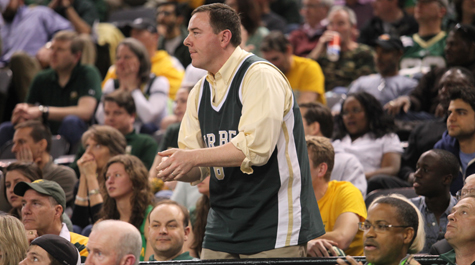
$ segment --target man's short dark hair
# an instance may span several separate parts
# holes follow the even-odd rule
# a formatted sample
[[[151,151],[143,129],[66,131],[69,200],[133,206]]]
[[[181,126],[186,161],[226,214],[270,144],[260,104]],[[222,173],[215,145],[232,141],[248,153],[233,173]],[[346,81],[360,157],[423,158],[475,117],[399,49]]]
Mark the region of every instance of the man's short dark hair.
[[[46,151],[49,153],[51,148],[52,136],[52,135],[49,128],[39,121],[37,120],[30,120],[20,123],[15,126],[15,130],[17,130],[23,128],[32,128],[30,135],[36,143],[37,142],[44,139],[47,141]]]
[[[327,138],[332,138],[334,124],[333,117],[329,108],[319,103],[310,102],[306,103],[300,104],[300,108],[306,108],[307,110],[303,117],[306,121],[308,125],[310,125],[317,121],[320,125],[320,130],[323,135]]]
[[[452,175],[452,182],[457,178],[459,171],[459,163],[457,157],[452,153],[448,151],[440,149],[433,149],[430,151],[432,151],[438,155],[439,157],[438,162],[437,160],[438,166],[438,170],[441,176],[442,175]]]
[[[157,7],[157,13],[159,8],[162,6],[174,6],[174,13],[176,17],[183,16],[186,12],[188,9],[188,4],[186,3],[182,3],[167,1],[168,2],[163,2],[158,4]]]
[[[183,215],[183,224],[184,228],[188,226],[189,226],[190,219],[190,215],[188,209],[182,205],[174,201],[170,200],[162,200],[158,202],[150,212],[151,213],[158,207],[162,205],[170,205],[178,207],[181,211]],[[150,218],[150,214],[149,213],[148,218],[149,223],[151,222]]]
[[[75,31],[63,30],[58,32],[53,36],[53,40],[64,41],[71,41],[71,53],[75,54],[80,53],[83,51],[84,47],[84,42]]]
[[[136,106],[133,98],[130,92],[119,89],[118,89],[108,94],[104,97],[104,105],[106,101],[107,102],[113,102],[117,104],[120,107],[125,109],[129,115],[132,115],[136,113]]]
[[[455,87],[451,89],[449,97],[451,101],[458,99],[462,100],[471,106],[472,110],[475,111],[475,90],[473,87],[465,86],[458,86],[460,87]]]
[[[278,31],[271,31],[263,40],[261,44],[261,51],[266,52],[276,51],[279,52],[286,53],[287,49],[287,48],[290,44],[289,40],[288,40],[282,32]]]
[[[197,8],[192,12],[192,16],[198,13],[205,12],[209,12],[210,24],[213,29],[214,33],[217,34],[224,30],[230,30],[232,35],[230,43],[235,47],[238,47],[241,43],[241,28],[240,30],[241,23],[240,19],[238,15],[232,8],[227,5],[220,3],[215,3],[213,4],[203,5]]]

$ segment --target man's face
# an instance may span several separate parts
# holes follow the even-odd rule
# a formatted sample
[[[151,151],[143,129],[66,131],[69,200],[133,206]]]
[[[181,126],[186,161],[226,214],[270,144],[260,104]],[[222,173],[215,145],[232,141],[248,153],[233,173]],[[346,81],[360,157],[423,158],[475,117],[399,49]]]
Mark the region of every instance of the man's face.
[[[442,7],[437,0],[418,0],[415,7],[414,12],[414,18],[419,22],[428,21],[426,22],[433,21],[436,19],[441,19],[444,17],[445,13],[445,8]]]
[[[182,253],[184,241],[188,240],[188,235],[190,231],[190,226],[184,227],[183,220],[184,216],[180,209],[174,205],[161,205],[153,210],[150,215],[150,221],[149,240],[151,240],[151,245],[156,256],[164,257],[170,259]]]
[[[130,32],[130,36],[135,39],[139,41],[149,50],[150,47],[156,47],[158,42],[158,35],[157,33],[153,33],[145,29],[136,29],[132,28]],[[153,54],[149,55],[153,57]],[[124,46],[126,45],[121,45]]]
[[[273,64],[281,71],[285,74],[286,73],[290,70],[291,66],[290,57],[291,59],[291,54],[273,50],[268,52],[262,51],[263,58],[267,60]]]
[[[87,244],[87,249],[89,254],[85,262],[86,265],[114,265],[119,264],[119,254],[116,252],[115,247],[116,242],[113,236],[111,235],[115,235],[106,229],[104,232],[93,230],[89,236],[89,240]]]
[[[210,24],[209,12],[199,12],[192,16],[188,28],[189,33],[187,37],[184,41],[184,44],[189,48],[190,56],[192,60],[192,64],[194,67],[216,72],[220,69],[216,64],[216,59],[221,52],[223,48],[220,41],[223,32],[215,34]]]
[[[187,88],[180,88],[177,93],[175,99],[175,103],[174,114],[178,117],[176,118],[180,121],[182,120],[186,110],[187,101],[189,93]]]
[[[133,124],[135,120],[135,116],[128,113],[125,108],[121,107],[115,102],[109,101],[104,101],[104,107],[105,125],[108,125],[120,131],[123,135],[130,133],[133,129]]]
[[[445,54],[446,61],[448,66],[464,66],[468,64],[472,63],[473,53],[473,43],[471,43],[462,38],[459,33],[454,33],[454,31],[451,31],[448,36],[446,40],[446,45],[444,50]]]
[[[31,245],[28,251],[25,259],[18,264],[21,265],[50,265],[52,261],[50,259],[47,252],[42,248],[36,245]]]
[[[53,69],[57,71],[61,71],[73,68],[77,63],[79,59],[78,55],[71,53],[71,41],[53,40],[50,47],[51,51],[51,55],[50,66]]]
[[[42,235],[46,231],[48,231],[50,227],[54,225],[55,219],[59,219],[62,213],[62,207],[59,205],[52,205],[50,200],[50,196],[42,195],[34,190],[30,189],[25,192],[22,201],[22,221],[24,225],[26,230],[38,230],[38,235]]]
[[[171,32],[175,27],[177,23],[177,17],[175,13],[175,9],[174,5],[163,5],[157,8],[157,25],[164,26],[166,27],[167,31],[167,32]]]
[[[314,27],[322,20],[326,18],[328,12],[328,8],[321,3],[320,0],[303,0],[302,3],[302,7],[300,11],[300,12],[303,17],[305,22],[309,24],[310,26]]]
[[[423,153],[419,159],[416,166],[416,171],[414,175],[415,181],[413,185],[415,190],[418,195],[429,197],[437,196],[445,190],[444,180],[444,176],[439,173],[439,161],[440,157],[436,153],[432,151],[428,151]]]
[[[328,29],[339,33],[341,38],[341,42],[348,43],[348,42],[351,38],[352,34],[352,29],[353,27],[350,22],[349,16],[347,12],[343,10],[338,10],[340,11],[333,12],[329,17],[329,22]]]
[[[364,232],[363,241],[364,239],[364,251],[367,261],[375,265],[382,264],[390,264],[397,263],[408,253],[404,253],[404,241],[407,236],[405,232],[408,228],[396,227],[391,227],[386,231],[376,232],[372,226],[370,229]],[[368,215],[366,221],[374,225],[380,224],[398,226],[405,225],[398,222],[397,213],[396,208],[387,204],[376,203],[368,209]]]
[[[379,17],[384,17],[384,15],[389,13],[390,12],[394,12],[395,8],[397,8],[397,0],[376,0],[372,2],[374,16]]]
[[[453,137],[458,139],[458,141],[472,138],[475,134],[475,113],[471,106],[460,98],[455,100],[451,100],[449,105],[448,112],[447,126],[448,134]]]
[[[20,159],[20,153],[22,149],[30,149],[33,156],[33,160],[37,159],[45,149],[41,144],[41,141],[35,142],[31,135],[32,128],[26,128],[28,127],[24,128],[21,128],[16,130],[14,134],[13,141],[13,145],[11,150],[15,155],[17,159]]]
[[[475,236],[475,226],[473,225],[475,222],[475,198],[467,197],[462,199],[452,208],[451,213],[448,217],[448,222],[445,237],[449,244],[453,246],[459,246],[463,244],[473,243]]]
[[[467,77],[461,71],[457,69],[458,70],[449,70],[445,73],[443,74],[438,83],[438,99],[441,104],[447,109],[449,105],[450,101],[449,94],[449,89],[452,87],[460,86],[464,86],[470,82]]]
[[[398,64],[403,53],[397,50],[390,50],[384,49],[380,46],[376,46],[376,50],[375,63],[378,70],[380,74],[384,76],[392,73],[398,69]]]

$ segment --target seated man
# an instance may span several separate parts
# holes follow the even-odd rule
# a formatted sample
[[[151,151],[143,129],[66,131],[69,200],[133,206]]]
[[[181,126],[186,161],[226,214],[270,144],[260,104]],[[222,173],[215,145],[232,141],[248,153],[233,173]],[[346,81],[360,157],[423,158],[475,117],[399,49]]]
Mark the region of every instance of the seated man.
[[[398,64],[403,54],[403,46],[401,41],[397,38],[391,37],[388,35],[382,35],[376,40],[375,57],[376,68],[379,73],[360,77],[350,85],[348,93],[355,93],[361,91],[365,91],[371,94],[383,105],[400,96],[409,94],[417,85],[417,81],[413,79],[400,75],[399,76]]]
[[[112,127],[118,130],[124,135],[127,142],[126,153],[136,156],[141,160],[148,169],[150,169],[155,157],[158,147],[157,142],[149,135],[137,133],[134,128],[134,124],[136,115],[136,107],[130,92],[128,92],[121,90],[116,90],[104,96],[103,105],[104,124]],[[79,170],[77,166],[77,160],[81,158],[85,151],[84,147],[81,145],[77,153],[74,162],[69,166],[76,171],[78,177],[79,175]]]
[[[140,258],[142,239],[139,230],[131,224],[127,222],[116,220],[104,220],[96,223],[93,227],[87,245],[87,249],[90,254],[84,264],[107,265],[138,265]]]
[[[80,265],[81,261],[79,253],[76,247],[72,243],[61,237],[56,235],[48,234],[39,237],[32,241],[27,253],[25,259],[18,264],[23,265],[32,265],[39,261],[44,265],[53,265],[57,264],[72,265]]]
[[[394,194],[387,196],[383,196],[378,198],[372,202],[368,209],[368,215],[366,221],[359,224],[360,230],[364,230],[364,253],[368,264],[375,265],[385,265],[389,264],[396,265],[418,265],[419,263],[414,260],[410,254],[418,253],[423,247],[425,238],[424,226],[424,222],[420,213],[410,201],[401,195]],[[357,263],[352,257],[347,256],[345,261],[342,259],[337,259],[338,265],[363,265],[361,262]]]
[[[15,154],[17,160],[24,162],[34,162],[42,171],[43,175],[43,179],[50,180],[57,182],[65,192],[67,205],[68,204],[73,202],[73,191],[77,181],[78,181],[75,173],[70,167],[55,164],[52,157],[49,153],[51,149],[51,134],[48,128],[44,126],[41,122],[34,120],[23,122],[15,126],[15,133],[13,139],[14,144],[11,151]]]
[[[64,192],[56,182],[40,179],[32,183],[20,182],[15,186],[14,191],[15,195],[22,196],[22,221],[25,227],[27,233],[27,237],[30,242],[37,237],[47,234],[59,235],[74,244],[80,253],[81,257],[81,261],[84,261],[88,254],[86,247],[88,238],[69,231],[63,222],[61,217],[65,208],[66,202]]]
[[[363,232],[358,230],[358,222],[363,222],[366,218],[366,208],[364,200],[358,189],[352,183],[345,181],[330,181],[331,172],[333,168],[335,156],[330,140],[324,137],[314,136],[310,137],[306,136],[313,187],[325,228],[326,234],[308,242],[307,246],[308,256],[328,256],[329,252],[336,256],[332,247],[334,245],[343,250],[349,255],[359,256],[363,256]]]
[[[417,164],[417,170],[414,175],[416,180],[413,185],[416,193],[421,196],[410,199],[419,209],[424,219],[426,225],[425,229],[426,233],[425,245],[421,253],[428,253],[432,245],[438,241],[443,239],[448,221],[447,218],[457,201],[450,193],[450,187],[452,182],[458,175],[459,167],[457,159],[453,154],[447,151],[439,149],[434,149],[426,152],[421,156]]]
[[[331,180],[344,181],[350,182],[361,191],[364,198],[366,195],[367,183],[363,167],[357,158],[352,154],[343,152],[343,150],[334,148],[335,156],[333,169],[331,172]],[[300,110],[303,120],[304,131],[306,136],[322,136],[331,139],[333,132],[333,117],[330,110],[321,104],[312,102],[308,103],[300,104]]]
[[[292,47],[287,39],[282,32],[274,31],[264,38],[260,47],[264,59],[266,59],[273,64],[283,72],[289,81],[298,103],[313,102],[317,101],[323,104],[326,104],[323,72],[318,63],[310,59],[296,56],[292,54]]]
[[[308,58],[316,60],[320,65],[323,71],[325,78],[325,90],[329,91],[339,87],[339,89],[343,88],[341,92],[347,92],[347,87],[355,80],[361,76],[370,74],[376,72],[374,58],[374,50],[365,44],[358,43],[353,40],[356,29],[356,16],[353,10],[345,6],[334,6],[330,11],[327,18],[329,23],[327,29],[319,39],[317,44],[313,50],[308,54]],[[340,38],[340,50],[338,53],[338,58],[332,56],[327,53],[327,47],[334,38]]]
[[[150,256],[149,261],[189,260],[197,260],[190,256],[189,252],[184,252],[183,248],[184,242],[188,240],[191,229],[188,210],[183,206],[173,201],[168,200],[164,200],[159,202],[149,214],[149,234],[148,241],[154,252],[153,256]],[[169,240],[159,240],[162,238],[166,238]]]
[[[0,146],[13,137],[13,126],[22,121],[42,118],[49,123],[52,134],[62,134],[72,146],[80,141],[81,134],[87,130],[87,124],[93,116],[97,103],[101,98],[100,75],[95,67],[87,65],[81,65],[80,60],[84,44],[75,32],[67,31],[61,31],[54,35],[51,47],[52,51],[50,64],[51,68],[43,71],[36,75],[30,87],[26,103],[21,103],[16,106],[12,115],[11,122],[6,122],[0,125]]]
[[[448,217],[449,221],[447,225],[447,230],[445,236],[446,240],[454,249],[440,256],[440,258],[448,262],[447,265],[467,265],[475,263],[475,230],[473,225],[475,221],[475,197],[472,193],[464,197],[452,208],[452,212]]]

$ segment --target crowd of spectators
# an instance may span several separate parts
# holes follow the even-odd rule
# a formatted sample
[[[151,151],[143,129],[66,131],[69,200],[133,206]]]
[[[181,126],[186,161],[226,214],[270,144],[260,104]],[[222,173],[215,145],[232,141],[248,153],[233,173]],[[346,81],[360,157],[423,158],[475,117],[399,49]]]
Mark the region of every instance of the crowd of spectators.
[[[197,186],[178,181],[164,181],[159,177],[165,157],[160,152],[181,146],[195,138],[212,147],[230,142],[237,132],[223,131],[226,136],[198,135],[191,121],[204,119],[200,104],[203,96],[219,102],[228,96],[213,93],[217,86],[235,87],[235,83],[193,62],[189,36],[203,33],[188,27],[194,8],[218,2],[226,4],[241,17],[238,52],[255,54],[271,63],[270,68],[281,74],[275,84],[286,81],[292,90],[292,100],[285,99],[285,110],[291,112],[298,106],[295,124],[303,123],[288,139],[306,142],[307,152],[290,153],[284,160],[305,159],[318,208],[310,209],[311,215],[318,211],[326,233],[308,240],[306,247],[296,245],[310,257],[363,256],[372,264],[412,264],[412,254],[437,254],[449,264],[465,265],[475,262],[475,201],[473,183],[475,176],[475,6],[471,0],[179,0],[0,0],[0,89],[0,131],[0,155],[8,149],[13,155],[12,160],[0,160],[0,264],[27,264],[33,255],[51,262],[101,264],[98,252],[112,264],[136,265],[140,261],[191,260],[201,259],[206,229],[219,220],[213,207],[228,211],[210,192],[211,186],[218,187],[219,168],[201,181]],[[63,163],[53,157],[54,138],[63,138],[69,146]],[[252,97],[252,90],[238,86],[237,100]],[[390,195],[374,199],[374,194],[395,192],[408,196]],[[357,265],[356,261],[349,257],[337,263]],[[306,139],[294,135],[301,129]],[[222,116],[208,116],[209,122]],[[207,90],[197,96],[197,89]]]

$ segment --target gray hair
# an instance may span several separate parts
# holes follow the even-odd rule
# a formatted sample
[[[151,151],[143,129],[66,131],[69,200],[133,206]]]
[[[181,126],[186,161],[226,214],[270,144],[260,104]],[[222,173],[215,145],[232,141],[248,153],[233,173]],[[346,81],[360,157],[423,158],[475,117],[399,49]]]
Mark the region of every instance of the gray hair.
[[[321,4],[328,8],[328,9],[332,8],[332,7],[334,4],[334,0],[320,0],[320,4]]]
[[[349,21],[352,26],[356,26],[357,24],[357,20],[355,12],[353,10],[346,6],[335,6],[331,8],[327,16],[328,20],[332,14],[338,11],[344,11],[348,14],[349,18]]]
[[[142,247],[142,240],[140,232],[131,224],[123,221],[115,220],[105,220],[96,223],[93,227],[91,232],[104,230],[109,228],[109,231],[113,230],[116,236],[116,248],[117,258],[120,259],[124,256],[130,254],[135,256],[135,261],[134,265],[138,265],[139,264]]]

